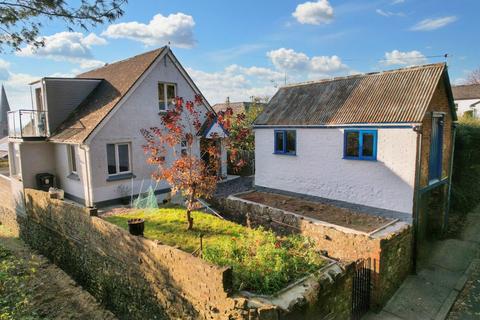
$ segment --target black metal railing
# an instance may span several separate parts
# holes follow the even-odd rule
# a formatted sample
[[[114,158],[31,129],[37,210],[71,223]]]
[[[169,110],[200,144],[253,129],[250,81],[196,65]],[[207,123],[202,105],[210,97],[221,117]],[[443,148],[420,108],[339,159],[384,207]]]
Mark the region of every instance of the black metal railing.
[[[352,294],[352,320],[357,320],[361,319],[363,315],[367,313],[370,307],[370,303],[372,283],[372,272],[373,266],[371,258],[362,260],[356,262],[355,267],[355,271],[353,279]]]
[[[14,138],[23,138],[46,137],[47,135],[47,129],[46,120],[47,116],[46,111],[28,110],[17,110],[8,112],[8,133],[9,137]]]

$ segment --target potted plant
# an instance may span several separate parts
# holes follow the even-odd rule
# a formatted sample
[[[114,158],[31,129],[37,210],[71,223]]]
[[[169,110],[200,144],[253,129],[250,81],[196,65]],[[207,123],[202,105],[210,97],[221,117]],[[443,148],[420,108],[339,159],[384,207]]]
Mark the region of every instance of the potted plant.
[[[128,225],[130,234],[137,236],[143,236],[144,232],[144,219],[136,218],[134,219],[132,219],[128,220]]]

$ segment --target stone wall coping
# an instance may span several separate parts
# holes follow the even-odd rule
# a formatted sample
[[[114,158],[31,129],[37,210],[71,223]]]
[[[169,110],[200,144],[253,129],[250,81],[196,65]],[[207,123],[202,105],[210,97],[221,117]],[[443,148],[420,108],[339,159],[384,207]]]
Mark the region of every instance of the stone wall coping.
[[[256,307],[268,305],[273,306],[288,312],[311,291],[318,289],[319,282],[327,281],[331,283],[334,282],[335,278],[344,273],[345,269],[336,261],[330,259],[326,259],[331,261],[328,264],[324,266],[317,271],[294,282],[279,291],[273,295],[259,295],[244,291],[240,292],[239,295],[248,299],[249,306]]]
[[[372,238],[379,239],[388,238],[395,234],[402,232],[409,224],[398,219],[395,219],[376,229],[370,232],[359,231],[352,228],[345,227],[330,223],[317,219],[309,217],[299,214],[282,209],[270,206],[256,202],[244,199],[239,196],[247,194],[257,191],[255,190],[250,190],[248,191],[234,194],[227,197],[227,199],[232,200],[239,201],[259,206],[259,207],[272,209],[281,211],[285,214],[292,215],[300,219],[307,221],[314,224],[332,228],[348,234],[354,234],[363,235]]]

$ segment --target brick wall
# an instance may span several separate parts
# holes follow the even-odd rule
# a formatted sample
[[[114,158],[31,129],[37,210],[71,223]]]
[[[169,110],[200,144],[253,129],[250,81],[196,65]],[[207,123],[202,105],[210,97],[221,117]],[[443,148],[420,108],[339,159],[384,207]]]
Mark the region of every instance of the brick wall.
[[[256,319],[260,320],[279,319],[296,319],[297,315],[304,319],[319,319],[319,315],[334,314],[340,318],[350,318],[352,267],[341,268],[336,262],[319,273],[295,284],[272,297],[261,297],[253,294],[231,292],[231,269],[216,266],[180,250],[144,238],[131,236],[128,232],[99,218],[89,216],[88,210],[77,205],[49,198],[48,193],[25,189],[26,215],[16,215],[11,211],[3,216],[0,209],[0,222],[10,221],[12,225],[17,223],[21,238],[64,270],[103,304],[121,319]]]
[[[372,296],[372,307],[376,309],[383,305],[392,295],[411,271],[412,228],[407,224],[393,232],[386,232],[378,236],[369,236],[363,233],[356,233],[345,231],[329,226],[313,222],[309,219],[288,213],[282,210],[248,202],[234,197],[216,199],[218,205],[228,214],[229,218],[243,224],[247,224],[247,212],[249,222],[253,227],[262,226],[281,234],[299,233],[314,240],[318,249],[324,252],[330,257],[347,262],[371,258],[373,263],[374,277],[374,288]]]

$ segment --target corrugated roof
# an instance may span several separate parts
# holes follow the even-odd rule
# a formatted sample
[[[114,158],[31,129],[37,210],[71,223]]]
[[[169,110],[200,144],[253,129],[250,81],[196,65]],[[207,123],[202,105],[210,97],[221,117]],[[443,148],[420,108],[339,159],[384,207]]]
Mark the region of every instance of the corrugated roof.
[[[103,79],[101,82],[90,94],[60,126],[49,139],[56,142],[82,143],[126,94],[163,51],[166,47],[158,49],[141,54],[122,61],[116,62],[94,70],[78,75],[77,78],[92,78]]]
[[[301,83],[280,88],[257,119],[254,125],[323,125],[373,123],[414,123],[421,122],[429,104],[437,85],[446,69],[446,65],[441,63],[374,73],[364,74],[313,82]]]
[[[473,84],[471,85],[467,85],[453,86],[452,89],[453,95],[455,100],[476,99],[480,99],[480,84]]]

